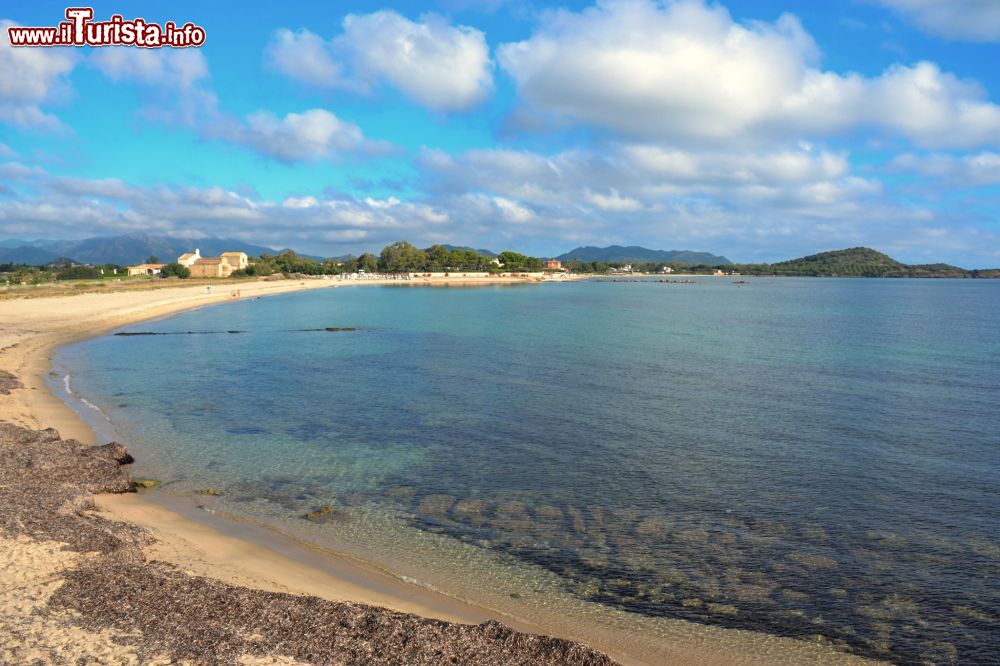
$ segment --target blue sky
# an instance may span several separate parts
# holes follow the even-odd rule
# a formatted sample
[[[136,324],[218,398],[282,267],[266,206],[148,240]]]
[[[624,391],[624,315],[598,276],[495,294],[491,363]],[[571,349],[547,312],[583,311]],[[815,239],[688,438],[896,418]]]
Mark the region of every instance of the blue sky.
[[[991,0],[865,0],[834,2],[615,0],[550,4],[525,0],[445,0],[429,3],[96,3],[96,20],[118,13],[155,22],[197,23],[208,33],[201,49],[73,48],[12,48],[7,41],[7,25],[50,26],[62,20],[65,5],[41,2],[4,7],[0,49],[0,238],[69,238],[137,232],[201,237],[220,236],[325,255],[371,250],[403,238],[421,245],[448,242],[552,256],[581,244],[638,244],[654,248],[707,250],[741,261],[772,261],[829,249],[867,244],[909,262],[939,260],[970,267],[1000,266],[1000,3]]]

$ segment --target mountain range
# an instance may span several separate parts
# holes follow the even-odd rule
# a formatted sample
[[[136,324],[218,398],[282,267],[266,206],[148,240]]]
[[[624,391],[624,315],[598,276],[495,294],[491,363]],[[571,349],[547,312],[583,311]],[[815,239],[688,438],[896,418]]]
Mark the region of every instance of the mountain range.
[[[141,263],[151,256],[155,256],[165,263],[175,260],[180,255],[198,248],[204,256],[214,256],[226,251],[242,251],[251,256],[258,256],[262,253],[275,253],[280,251],[269,247],[254,245],[240,240],[211,238],[190,239],[142,234],[129,234],[121,236],[89,238],[77,241],[59,240],[43,240],[25,241],[13,239],[0,241],[0,263],[19,263],[35,265],[45,264],[61,258],[67,258],[80,263],[97,264],[111,263],[124,265]]]
[[[198,248],[204,256],[213,256],[225,251],[242,251],[251,256],[258,256],[262,253],[276,253],[285,251],[232,239],[209,238],[191,239],[137,233],[111,237],[97,237],[80,240],[24,240],[14,239],[0,240],[0,263],[42,265],[64,258],[80,263],[95,264],[109,263],[126,265],[141,263],[151,256],[157,257],[164,263],[172,261],[182,254]],[[606,263],[659,263],[676,262],[717,265],[731,263],[727,258],[702,252],[653,250],[636,246],[610,246],[605,248],[591,247],[579,247],[556,258],[561,260],[602,261]],[[496,257],[497,253],[490,250],[445,244],[448,249],[469,249],[486,256]],[[299,253],[305,257],[319,260],[322,258]]]
[[[498,256],[498,253],[492,251],[487,249],[478,249],[467,246],[459,246],[448,244],[443,244],[441,245],[450,251],[458,249],[463,250],[469,250],[484,256],[494,258]]]
[[[723,265],[732,263],[727,258],[708,253],[685,250],[653,250],[637,246],[625,246],[613,245],[606,247],[599,247],[589,246],[579,247],[555,258],[561,261],[576,260],[586,262],[598,261],[606,263],[666,263],[677,262],[691,264]]]
[[[723,256],[686,250],[653,250],[637,246],[613,246],[604,247],[579,247],[555,258],[564,261],[600,262],[621,264],[634,263],[687,263],[695,270],[713,270],[707,267],[729,265],[731,270],[747,275],[902,277],[1000,278],[1000,268],[968,270],[942,263],[924,264],[905,264],[872,249],[861,247],[825,252],[771,264],[735,264]],[[263,253],[276,254],[285,251],[232,239],[206,238],[196,240],[138,233],[114,237],[98,237],[75,241],[63,240],[0,240],[0,264],[45,265],[68,260],[72,263],[131,265],[141,263],[151,256],[157,256],[164,264],[173,261],[182,254],[199,248],[204,256],[213,256],[225,251],[242,251],[253,257]],[[498,256],[493,251],[476,249],[477,253],[488,256]],[[450,249],[474,249],[462,246],[444,245]],[[319,261],[321,257],[300,254],[300,256]]]

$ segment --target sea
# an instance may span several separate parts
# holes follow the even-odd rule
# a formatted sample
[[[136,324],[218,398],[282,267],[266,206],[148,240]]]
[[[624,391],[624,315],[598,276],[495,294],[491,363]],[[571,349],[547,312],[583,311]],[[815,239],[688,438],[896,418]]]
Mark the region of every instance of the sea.
[[[583,622],[613,618],[622,635],[654,631],[658,620],[676,620],[822,643],[836,650],[901,663],[995,663],[1000,653],[1000,281],[697,277],[687,282],[642,278],[480,287],[355,286],[240,300],[139,324],[59,349],[54,359],[53,388],[102,432],[125,443],[138,460],[135,473],[161,481],[158,492],[191,495],[208,510],[276,528],[298,539],[379,564],[403,579],[534,622],[552,615]]]

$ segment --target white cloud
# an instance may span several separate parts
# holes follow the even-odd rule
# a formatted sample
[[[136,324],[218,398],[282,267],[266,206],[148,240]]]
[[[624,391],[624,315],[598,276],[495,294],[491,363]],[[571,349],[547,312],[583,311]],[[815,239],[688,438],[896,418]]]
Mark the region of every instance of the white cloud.
[[[140,113],[147,119],[168,123],[197,127],[205,127],[218,119],[218,104],[216,95],[207,85],[210,75],[206,58],[200,49],[150,49],[116,46],[95,49],[87,62],[112,81],[140,85],[147,89],[146,102]]]
[[[312,109],[279,117],[268,111],[260,110],[241,119],[219,110],[215,94],[203,85],[210,77],[208,65],[202,52],[194,49],[143,49],[115,47],[97,50],[90,58],[90,64],[114,81],[137,83],[153,90],[156,98],[142,112],[146,117],[170,123],[188,125],[204,138],[221,140],[245,146],[263,155],[286,163],[337,158],[350,153],[380,154],[389,150],[388,144],[366,140],[361,129],[355,124],[343,120],[325,109]],[[286,31],[280,36],[282,43],[290,47],[302,46],[303,37]]]
[[[891,167],[899,171],[918,174],[955,187],[975,187],[1000,184],[1000,154],[987,151],[974,154],[954,155],[937,153],[924,155],[907,154],[899,155],[892,160]]]
[[[305,161],[334,158],[349,153],[363,152],[374,153],[382,152],[388,148],[383,144],[367,141],[358,125],[342,120],[332,113],[322,109],[313,109],[300,113],[289,113],[281,119],[269,112],[259,111],[248,116],[244,123],[230,124],[223,137],[235,142],[244,144],[263,154],[284,162]]]
[[[493,197],[492,201],[501,216],[507,221],[517,224],[523,224],[532,221],[535,217],[534,212],[528,208],[519,204],[512,200],[497,196]]]
[[[951,39],[984,42],[1000,41],[1000,4],[995,0],[875,0],[880,4],[895,11],[913,22],[923,30],[931,34]]]
[[[739,157],[692,153],[671,156],[690,166],[678,176],[670,163],[639,161],[637,146],[611,146],[605,155],[581,150],[548,155],[511,151],[473,151],[453,156],[426,150],[419,162],[428,176],[426,193],[407,201],[392,196],[362,198],[338,194],[298,193],[274,200],[221,187],[139,186],[117,179],[64,178],[15,167],[24,178],[13,182],[0,200],[0,236],[23,236],[44,228],[48,236],[73,238],[138,231],[188,236],[236,237],[255,243],[332,255],[371,250],[404,238],[423,246],[438,242],[457,242],[550,255],[580,244],[640,244],[667,248],[708,250],[742,260],[789,258],[822,249],[868,245],[915,260],[925,258],[969,265],[993,265],[1000,240],[988,221],[962,210],[940,212],[909,193],[901,200],[874,179],[860,177],[837,165],[840,157],[815,148],[806,152],[814,163],[802,162],[811,179],[773,165],[794,162],[800,156],[777,153],[746,154]],[[996,156],[982,158],[987,169]]]
[[[89,60],[90,64],[114,81],[138,81],[145,84],[171,87],[177,89],[186,90],[199,81],[209,77],[209,70],[205,59],[200,49],[147,49],[118,46],[95,49]]]
[[[18,162],[6,162],[0,164],[0,178],[11,180],[23,180],[37,176],[46,174],[41,168],[34,166],[28,166]]]
[[[424,188],[433,193],[489,192],[538,207],[576,209],[588,204],[605,213],[629,213],[653,209],[671,197],[709,196],[732,202],[743,196],[760,197],[762,192],[775,192],[779,200],[820,184],[837,184],[841,188],[851,176],[847,154],[814,149],[782,150],[764,152],[711,152],[670,149],[648,144],[605,145],[601,151],[570,150],[551,155],[501,149],[471,150],[456,156],[425,149],[418,159],[424,175]]]
[[[512,76],[528,109],[559,118],[568,118],[647,140],[667,140],[688,145],[791,140],[871,128],[930,147],[970,147],[1000,144],[1000,107],[990,102],[981,85],[960,80],[927,61],[911,66],[894,65],[875,78],[817,70],[818,51],[814,42],[795,17],[785,14],[773,24],[762,22],[736,23],[722,6],[706,6],[701,0],[605,0],[579,13],[562,10],[547,14],[529,40],[501,45],[496,53],[502,68]]]
[[[283,28],[275,32],[265,52],[265,57],[275,69],[288,77],[310,85],[325,87],[333,87],[342,84],[342,66],[333,59],[328,44],[316,34],[304,29],[296,32]]]
[[[597,192],[593,192],[588,188],[584,190],[584,199],[597,208],[603,211],[614,212],[634,212],[642,209],[642,203],[636,199],[629,197],[620,195],[617,189],[612,188],[607,195]]]
[[[459,111],[468,109],[482,102],[493,90],[492,65],[484,33],[468,26],[453,26],[440,16],[426,15],[417,23],[393,11],[385,10],[363,15],[350,14],[343,20],[343,33],[327,43],[309,30],[294,32],[284,29],[276,31],[265,53],[273,66],[284,74],[301,82],[320,87],[344,87],[367,92],[385,81],[415,102],[436,111]]]
[[[944,148],[972,148],[982,145],[1000,145],[1000,106],[990,102],[984,89],[978,83],[961,80],[930,62],[921,62],[911,66],[893,65],[877,78],[869,79],[853,74],[845,76],[827,72],[812,71],[807,74],[800,89],[783,100],[781,112],[772,120],[792,129],[812,133],[833,133],[866,126],[879,128],[891,135],[900,135],[923,147]]]
[[[223,187],[193,187],[162,184],[146,187],[111,179],[48,177],[42,172],[34,174],[33,187],[12,190],[0,199],[0,237],[29,234],[43,227],[51,238],[75,238],[142,231],[195,237],[231,237],[277,247],[291,246],[323,252],[318,248],[329,247],[334,255],[356,247],[376,248],[403,238],[429,243],[433,237],[455,238],[453,228],[437,231],[455,223],[449,213],[425,202],[404,202],[392,197],[360,199],[348,196],[293,196],[277,201],[242,194]]]
[[[472,150],[455,156],[426,149],[418,159],[424,175],[423,187],[433,201],[456,216],[474,220],[496,219],[500,223],[493,231],[514,238],[558,238],[561,242],[661,244],[722,251],[734,243],[746,249],[823,238],[822,247],[836,247],[843,243],[859,244],[859,227],[875,216],[898,220],[913,220],[911,211],[899,211],[885,196],[879,181],[852,175],[846,155],[812,147],[755,153],[685,151],[644,144],[604,145],[599,152],[577,150],[548,155],[508,150]]]
[[[20,127],[36,127],[46,129],[58,129],[62,125],[55,116],[42,110],[42,106],[68,93],[69,85],[66,78],[74,68],[77,60],[73,51],[69,49],[18,47],[12,47],[9,40],[8,27],[19,25],[6,19],[0,21],[0,121]]]
[[[795,183],[836,179],[845,176],[849,170],[847,154],[824,151],[815,152],[811,149],[781,150],[759,153],[721,152],[690,152],[668,149],[653,145],[638,144],[625,147],[624,154],[638,166],[660,177],[667,177],[678,182],[693,182],[725,184]]]

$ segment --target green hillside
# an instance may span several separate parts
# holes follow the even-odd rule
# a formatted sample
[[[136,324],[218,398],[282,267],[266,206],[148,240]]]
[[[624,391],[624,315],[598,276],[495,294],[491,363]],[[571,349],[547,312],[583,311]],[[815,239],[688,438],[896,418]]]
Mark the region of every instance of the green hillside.
[[[834,277],[939,277],[949,278],[994,277],[994,271],[971,271],[943,263],[912,265],[904,264],[884,254],[865,247],[856,247],[847,249],[820,253],[773,264],[746,264],[735,267],[740,273],[751,275],[821,276]]]

